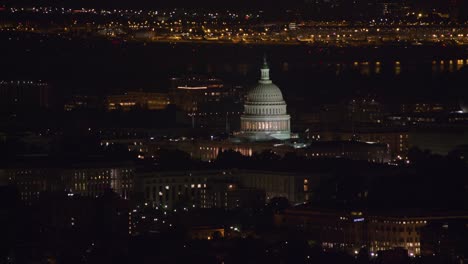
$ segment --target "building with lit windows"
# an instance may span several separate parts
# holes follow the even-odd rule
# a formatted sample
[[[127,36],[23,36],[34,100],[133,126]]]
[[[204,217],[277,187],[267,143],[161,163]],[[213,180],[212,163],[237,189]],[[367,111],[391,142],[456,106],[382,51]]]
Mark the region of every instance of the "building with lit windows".
[[[170,100],[168,94],[164,93],[144,92],[129,92],[124,94],[118,95],[111,95],[107,97],[106,102],[106,107],[108,111],[117,110],[129,111],[134,108],[138,108],[150,110],[161,110],[166,108],[170,104]]]
[[[87,163],[82,163],[71,166],[60,167],[54,166],[42,166],[39,164],[24,164],[6,168],[1,171],[0,176],[0,182],[5,182],[6,184],[16,186],[21,199],[25,203],[30,204],[39,198],[43,192],[65,192],[72,196],[76,194],[81,196],[94,197],[102,195],[108,190],[112,190],[121,196],[122,198],[127,199],[132,196],[134,187],[134,176],[135,170],[132,164],[111,164],[105,163],[101,164]]]
[[[46,109],[52,107],[52,102],[51,87],[47,83],[40,81],[0,81],[0,112],[21,111],[35,109],[33,110],[42,109]]]
[[[61,178],[63,179],[65,190],[69,190],[72,194],[78,194],[84,196],[97,196],[101,195],[108,190],[112,190],[118,194],[123,198],[126,199],[130,198],[133,193],[134,176],[135,170],[133,167],[121,166],[83,166],[76,168],[64,170],[61,174]]]
[[[307,147],[296,149],[293,151],[299,156],[304,156],[309,159],[316,158],[342,158],[352,160],[357,160],[366,161],[374,163],[387,163],[391,161],[390,150],[387,144],[372,142],[367,142],[352,140],[345,140],[341,141],[319,141],[310,143]]]
[[[225,237],[225,232],[224,228],[220,227],[204,226],[198,226],[190,228],[189,233],[189,237],[192,239],[203,239],[210,240],[217,236],[220,237]]]
[[[97,96],[85,95],[75,94],[68,98],[64,104],[64,110],[67,111],[82,110],[97,109],[102,105]]]
[[[0,177],[4,179],[0,180],[8,185],[16,186],[20,199],[26,204],[30,205],[33,201],[37,200],[42,192],[50,192],[63,191],[63,185],[60,179],[60,173],[58,169],[35,167],[19,167],[17,168],[5,168],[0,176]]]
[[[354,123],[371,123],[376,124],[383,123],[384,115],[384,106],[373,98],[354,98],[348,102],[346,109],[346,115],[347,113],[346,119]]]
[[[260,171],[247,170],[245,171],[239,171],[238,173],[241,184],[246,187],[264,190],[266,195],[266,201],[276,197],[282,197],[287,199],[292,203],[302,203],[309,200],[315,187],[317,187],[321,177],[324,175],[318,174],[303,173],[283,172]]]
[[[150,172],[138,174],[138,192],[142,193],[145,201],[153,206],[167,208],[171,209],[179,207],[202,208],[233,208],[242,207],[246,208],[263,206],[265,202],[265,190],[256,188],[245,188],[240,182],[240,176],[246,174],[235,171],[224,171],[211,170],[207,171],[196,171],[184,172],[180,171],[158,172]]]
[[[407,250],[409,256],[423,255],[422,234],[426,226],[433,222],[441,222],[452,220],[464,221],[465,225],[468,220],[466,213],[460,212],[453,213],[449,212],[423,213],[425,212],[402,212],[395,214],[366,213],[358,211],[337,211],[311,208],[307,205],[301,205],[284,211],[275,215],[275,225],[283,227],[297,229],[307,233],[316,238],[325,250],[346,250],[352,254],[357,253],[363,247],[368,248],[371,256],[375,256],[378,252],[398,248],[403,248]]]
[[[409,133],[407,129],[393,128],[363,127],[357,127],[352,130],[348,130],[316,131],[309,131],[306,135],[307,138],[319,141],[331,141],[335,140],[344,141],[348,141],[352,140],[370,143],[374,143],[384,144],[388,146],[390,157],[393,159],[406,157],[408,151],[410,146]]]
[[[242,85],[234,84],[225,84],[223,80],[213,77],[208,77],[192,75],[176,78],[171,78],[171,87],[169,92],[171,101],[177,108],[185,114],[186,123],[191,123],[193,128],[205,128],[222,129],[228,131],[232,128],[239,128],[239,116],[242,112],[242,104],[244,100],[244,89]]]
[[[282,140],[290,139],[291,135],[290,126],[290,117],[287,113],[287,106],[283,98],[281,90],[271,81],[269,73],[270,70],[265,57],[261,71],[261,77],[257,86],[249,91],[244,106],[244,113],[241,117],[241,129],[238,136],[253,141]]]
[[[179,206],[202,208],[221,208],[252,207],[261,207],[265,201],[275,197],[283,197],[294,203],[301,203],[307,201],[322,175],[318,174],[265,171],[247,170],[208,170],[206,171],[192,171],[184,172],[180,171],[164,172],[145,172],[137,174],[136,192],[143,194],[144,200],[154,206],[172,209]]]
[[[187,153],[194,159],[205,161],[211,161],[216,160],[220,152],[231,150],[238,152],[244,156],[249,157],[265,151],[270,151],[281,157],[292,152],[299,156],[305,157],[309,159],[322,158],[342,158],[352,160],[360,160],[375,163],[388,163],[391,159],[391,150],[389,144],[381,142],[367,142],[350,139],[343,140],[312,141],[304,143],[297,143],[270,141],[247,142],[230,140],[194,140],[186,138],[171,140],[150,140],[138,139],[118,140],[109,139],[101,141],[101,146],[111,146],[115,144],[122,144],[126,146],[128,150],[136,153],[140,159],[157,157],[160,150],[165,149],[173,150],[177,149]],[[406,142],[407,138],[400,138]]]
[[[139,192],[143,193],[144,200],[150,203],[154,206],[168,208],[172,209],[178,205],[190,206],[198,208],[209,208],[207,193],[207,183],[210,178],[219,176],[221,173],[217,171],[189,172],[177,172],[156,172],[140,173],[138,176],[138,182],[137,187]]]
[[[226,103],[229,101],[230,103],[235,105],[240,103],[243,98],[243,91],[242,87],[234,85],[225,85],[222,79],[212,77],[194,76],[186,76],[177,78],[175,77],[170,79],[171,83],[171,87],[169,92],[172,103],[176,105],[177,108],[187,113],[194,114],[197,116],[212,115],[218,112],[223,112],[227,107]]]

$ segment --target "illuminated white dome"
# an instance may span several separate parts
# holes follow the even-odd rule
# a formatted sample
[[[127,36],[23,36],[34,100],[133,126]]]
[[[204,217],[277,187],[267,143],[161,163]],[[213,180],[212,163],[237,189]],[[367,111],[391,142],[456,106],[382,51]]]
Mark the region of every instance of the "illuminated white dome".
[[[282,102],[283,98],[282,93],[278,86],[277,86],[270,80],[269,73],[269,68],[265,57],[264,62],[261,71],[261,78],[259,81],[257,86],[250,90],[247,96],[247,100],[251,102]]]
[[[269,68],[265,57],[263,65],[261,69],[261,78],[258,83],[259,84],[249,91],[244,107],[244,113],[241,117],[241,135],[253,141],[258,141],[276,139],[284,140],[290,138],[290,116],[288,115],[286,110],[287,106],[283,98],[281,90],[270,80],[269,73]]]
[[[283,98],[282,93],[278,86],[277,86],[270,81],[270,83],[264,83],[260,82],[257,86],[250,90],[247,97],[248,101],[253,102],[279,102],[283,101]]]

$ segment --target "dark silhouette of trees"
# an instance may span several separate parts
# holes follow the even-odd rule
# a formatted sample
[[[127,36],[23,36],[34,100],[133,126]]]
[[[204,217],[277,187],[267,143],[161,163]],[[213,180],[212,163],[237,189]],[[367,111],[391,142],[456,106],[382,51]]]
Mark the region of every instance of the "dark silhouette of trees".
[[[245,165],[248,160],[248,158],[247,158],[240,153],[232,150],[227,150],[219,153],[215,163],[217,166],[227,168],[236,168],[245,166]]]
[[[175,150],[161,149],[158,153],[157,159],[156,160],[159,167],[163,169],[173,169],[177,170],[186,169],[190,168],[193,164],[193,160],[191,158],[190,154],[180,150]]]
[[[272,210],[274,212],[279,212],[283,211],[291,206],[291,205],[288,199],[284,197],[273,197],[272,199],[271,197],[269,204],[268,203],[268,208]]]

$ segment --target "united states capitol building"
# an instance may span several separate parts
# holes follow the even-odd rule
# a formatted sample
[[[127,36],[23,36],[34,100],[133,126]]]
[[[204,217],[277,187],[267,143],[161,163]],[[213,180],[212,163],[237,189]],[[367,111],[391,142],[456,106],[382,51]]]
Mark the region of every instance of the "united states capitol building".
[[[143,159],[145,156],[154,157],[160,149],[178,149],[188,153],[192,158],[207,161],[214,161],[222,151],[231,150],[238,152],[245,156],[249,156],[266,151],[270,151],[282,157],[287,153],[292,152],[309,159],[318,158],[342,158],[381,163],[389,161],[389,150],[387,145],[381,143],[344,140],[321,141],[299,138],[297,134],[291,133],[291,118],[287,111],[287,105],[278,86],[274,84],[270,78],[270,70],[265,56],[260,71],[260,79],[256,85],[248,91],[244,103],[244,110],[240,117],[240,130],[235,132],[227,139],[192,139],[185,137],[169,140],[129,140],[128,142],[120,140],[104,140],[100,143],[106,146],[119,143],[128,145],[128,150],[138,152]]]
[[[271,81],[269,73],[270,70],[265,56],[261,70],[261,77],[256,86],[249,91],[244,106],[244,113],[241,117],[241,132],[236,136],[252,141],[285,140],[291,139],[290,117],[287,113],[287,105],[283,98],[281,90]]]

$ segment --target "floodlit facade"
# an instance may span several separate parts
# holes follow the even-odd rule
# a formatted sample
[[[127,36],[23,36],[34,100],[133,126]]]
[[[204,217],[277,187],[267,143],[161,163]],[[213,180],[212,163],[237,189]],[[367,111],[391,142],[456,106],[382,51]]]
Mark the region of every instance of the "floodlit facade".
[[[283,98],[281,90],[271,80],[269,74],[269,68],[265,57],[261,72],[261,79],[259,80],[258,85],[249,91],[244,107],[244,113],[241,117],[241,129],[239,136],[247,139],[251,141],[282,140],[290,139],[290,117],[287,113],[287,106]]]

